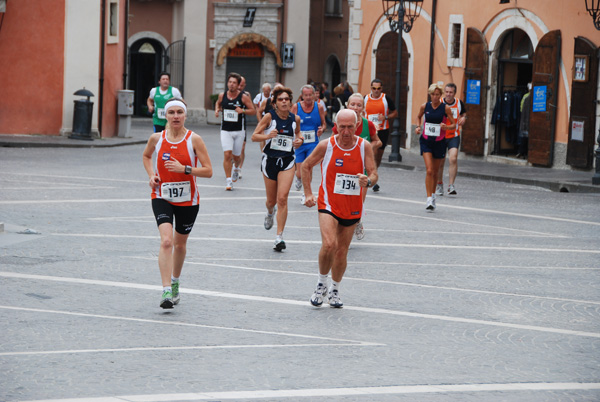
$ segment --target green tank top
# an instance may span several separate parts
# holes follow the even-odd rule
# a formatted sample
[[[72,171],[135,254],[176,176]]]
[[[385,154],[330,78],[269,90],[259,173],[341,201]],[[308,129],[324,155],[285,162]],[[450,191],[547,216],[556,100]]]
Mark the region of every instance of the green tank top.
[[[173,97],[172,86],[169,86],[167,91],[164,95],[160,93],[160,87],[157,87],[155,93],[154,98],[154,102],[155,108],[153,116],[153,124],[156,125],[165,126],[167,122],[164,108],[168,100]]]
[[[359,136],[360,137],[364,139],[370,143],[371,141],[371,137],[369,132],[368,121],[366,118],[362,118],[362,130]]]

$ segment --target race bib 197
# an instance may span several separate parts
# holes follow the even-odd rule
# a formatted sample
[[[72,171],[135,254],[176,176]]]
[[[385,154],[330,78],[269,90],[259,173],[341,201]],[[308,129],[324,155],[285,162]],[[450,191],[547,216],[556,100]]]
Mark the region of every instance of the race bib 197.
[[[358,175],[352,175],[337,173],[335,181],[334,192],[336,194],[351,195],[355,196],[361,194],[361,190],[359,184]]]
[[[162,198],[170,202],[176,203],[190,201],[191,199],[191,187],[189,181],[182,182],[170,182],[162,183],[161,188],[161,194]]]

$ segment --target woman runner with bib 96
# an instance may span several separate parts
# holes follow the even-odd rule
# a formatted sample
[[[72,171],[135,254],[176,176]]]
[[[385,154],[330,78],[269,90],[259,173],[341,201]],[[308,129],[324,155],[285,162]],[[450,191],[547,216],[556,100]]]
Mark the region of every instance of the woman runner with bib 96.
[[[435,199],[435,192],[439,167],[444,160],[446,150],[445,141],[445,129],[452,130],[456,127],[450,107],[441,102],[443,94],[443,85],[437,84],[431,84],[428,90],[431,100],[421,106],[417,119],[418,123],[415,131],[420,137],[420,146],[421,154],[425,162],[427,172],[425,181],[427,197],[426,208],[429,212],[433,212],[436,208]],[[448,120],[451,124],[445,124]],[[422,121],[423,115],[426,118]]]
[[[200,136],[184,127],[187,109],[185,103],[180,99],[170,99],[165,106],[167,123],[165,131],[152,134],[143,153],[143,165],[149,177],[149,184],[151,188],[152,207],[156,220],[161,240],[158,259],[163,288],[160,307],[168,309],[179,303],[179,279],[186,254],[186,244],[199,210],[199,193],[196,183],[196,177],[212,178],[212,165],[204,142]],[[175,234],[172,228],[175,220]]]

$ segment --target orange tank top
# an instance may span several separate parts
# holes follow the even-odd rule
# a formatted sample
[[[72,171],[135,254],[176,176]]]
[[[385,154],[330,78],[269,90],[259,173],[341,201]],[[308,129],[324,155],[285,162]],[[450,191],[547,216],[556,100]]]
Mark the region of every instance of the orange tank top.
[[[195,176],[172,172],[168,171],[164,166],[164,162],[173,158],[178,160],[181,164],[196,167],[198,163],[192,144],[192,131],[188,131],[182,140],[177,143],[170,142],[167,138],[167,131],[164,129],[155,147],[154,170],[160,179],[159,186],[152,190],[152,199],[159,198],[163,199],[175,205],[182,206],[191,206],[199,204],[199,193],[196,183]]]
[[[355,146],[351,149],[342,149],[337,143],[336,136],[331,136],[327,144],[327,148],[321,166],[322,177],[318,200],[318,210],[326,210],[332,213],[337,217],[343,219],[357,219],[361,218],[363,205],[361,192],[365,190],[359,186],[357,174],[364,172],[364,166],[365,154],[364,139],[358,137]]]
[[[389,128],[388,120],[385,120],[388,115],[388,104],[385,93],[382,93],[380,97],[376,99],[372,98],[371,94],[366,95],[364,100],[365,112],[366,116],[368,120],[374,123],[378,130],[384,130]],[[378,114],[380,114],[384,116],[384,120],[379,122]]]

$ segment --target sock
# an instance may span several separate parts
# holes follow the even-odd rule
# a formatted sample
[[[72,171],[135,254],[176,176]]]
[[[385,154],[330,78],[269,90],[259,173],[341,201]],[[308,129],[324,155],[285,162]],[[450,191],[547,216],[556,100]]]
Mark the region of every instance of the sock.
[[[330,286],[330,291],[334,291],[335,290],[339,291],[339,286],[340,282],[337,282],[332,279],[331,288]]]
[[[323,284],[327,286],[328,280],[328,276],[326,273],[325,275],[319,274],[319,278],[317,286],[319,284]]]
[[[179,282],[179,278],[176,278],[172,276],[171,279],[171,283],[177,283]]]
[[[167,291],[172,292],[172,290],[171,286],[164,286],[163,289],[163,291]]]

